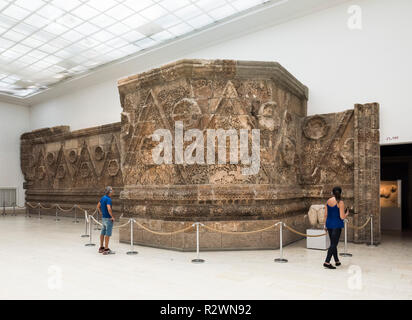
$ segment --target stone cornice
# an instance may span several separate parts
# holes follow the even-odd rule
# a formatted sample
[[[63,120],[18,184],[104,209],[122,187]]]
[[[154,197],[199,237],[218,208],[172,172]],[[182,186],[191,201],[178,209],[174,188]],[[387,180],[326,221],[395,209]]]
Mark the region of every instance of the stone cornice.
[[[217,76],[229,79],[264,79],[271,80],[287,88],[299,98],[308,99],[308,88],[300,82],[282,66],[276,62],[248,61],[226,60],[182,59],[155,69],[125,78],[118,81],[119,92],[123,93],[131,89],[142,88],[183,78],[213,78]]]

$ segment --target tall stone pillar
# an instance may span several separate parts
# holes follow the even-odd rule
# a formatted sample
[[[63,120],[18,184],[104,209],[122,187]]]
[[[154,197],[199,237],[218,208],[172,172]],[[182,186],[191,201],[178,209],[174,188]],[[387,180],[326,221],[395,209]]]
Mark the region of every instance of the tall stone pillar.
[[[380,197],[379,193],[380,179],[380,147],[379,116],[379,103],[363,104],[355,104],[354,139],[354,187],[355,191],[354,204],[354,212],[355,210],[354,222],[357,227],[362,226],[366,221],[370,215],[373,215],[374,242],[379,243],[381,239],[380,220]],[[354,242],[370,242],[370,224],[362,230],[355,230],[354,235]]]

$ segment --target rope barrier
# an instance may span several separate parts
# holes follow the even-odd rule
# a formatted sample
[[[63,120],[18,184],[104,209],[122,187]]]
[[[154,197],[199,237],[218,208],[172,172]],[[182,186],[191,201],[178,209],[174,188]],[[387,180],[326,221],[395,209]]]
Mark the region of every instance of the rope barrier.
[[[154,231],[146,227],[142,224],[138,222],[135,220],[133,220],[136,225],[137,225],[143,229],[151,233],[158,235],[172,235],[185,232],[193,228],[193,225],[190,225],[189,227],[179,230],[171,232],[160,232]]]
[[[97,225],[103,226],[100,222],[96,220],[94,216],[100,211],[96,208],[93,214],[87,214],[87,210],[76,204],[75,204],[70,208],[63,208],[58,204],[53,205],[50,207],[43,206],[41,203],[34,205],[26,201],[26,207],[14,206],[21,209],[27,209],[27,206],[33,209],[39,208],[47,210],[51,209],[55,207],[64,212],[68,212],[71,211],[77,207],[79,209],[85,212],[85,218],[88,224],[90,221],[91,217]],[[122,228],[128,225],[131,221],[141,228],[151,233],[158,235],[172,235],[180,233],[185,232],[192,229],[195,225],[191,225],[185,228],[171,232],[160,232],[152,230],[140,223],[133,219],[131,219],[126,223],[119,226],[115,226],[114,229]],[[226,231],[217,229],[207,225],[201,224],[204,228],[211,231],[220,233],[225,234],[238,235],[242,235],[258,233],[270,230],[277,226],[280,222],[274,224],[264,228],[258,230],[248,231]],[[327,235],[327,231],[323,234],[317,235],[309,235],[305,233],[301,233],[284,223],[282,224],[290,231],[301,236],[306,237],[321,237]],[[368,225],[371,220],[370,216],[363,225],[359,227],[347,224],[348,228],[359,230],[364,228]],[[119,218],[123,218],[124,213],[123,212]]]
[[[78,209],[82,211],[86,211],[89,209],[85,209],[78,205],[74,205],[77,206]]]
[[[104,226],[99,222],[91,215],[88,217],[92,217],[90,218],[96,223],[101,226]]]
[[[53,208],[57,206],[57,204],[53,205],[50,207],[46,207],[44,206],[40,203],[37,205],[41,207],[40,208],[48,210]]]
[[[306,237],[319,237],[326,236],[327,234],[327,232],[323,233],[325,234],[315,235],[310,235],[302,233],[288,226],[287,224],[283,223],[284,226],[290,231],[296,234]]]
[[[369,217],[367,221],[366,221],[364,225],[360,226],[361,227],[352,226],[348,224],[348,227],[352,229],[359,230],[365,228],[369,223],[371,219],[371,217]]]
[[[40,204],[36,204],[36,206],[31,205],[28,201],[27,205],[33,209],[34,209],[38,208]]]
[[[62,208],[59,204],[56,204],[56,207],[60,210],[64,212],[68,212],[73,210],[74,209],[76,205],[72,206],[70,209],[66,209]]]
[[[216,229],[206,225],[202,224],[203,227],[211,231],[212,231],[224,234],[252,234],[266,231],[271,229],[275,227],[279,223],[276,223],[270,226],[259,230],[251,231],[238,231],[240,232],[232,231],[225,231]]]
[[[122,225],[118,226],[113,226],[113,229],[119,229],[128,225],[131,221],[131,219],[128,219],[130,220],[126,223]]]

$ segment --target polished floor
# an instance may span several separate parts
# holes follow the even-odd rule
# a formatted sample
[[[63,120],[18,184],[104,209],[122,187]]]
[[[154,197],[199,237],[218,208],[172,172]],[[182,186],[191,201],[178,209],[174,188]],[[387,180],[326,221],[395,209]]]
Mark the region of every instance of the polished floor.
[[[184,253],[145,247],[135,247],[140,253],[134,256],[125,255],[130,246],[119,244],[116,232],[111,247],[116,251],[115,255],[104,256],[97,253],[97,247],[84,247],[89,239],[79,237],[84,231],[83,221],[75,225],[69,217],[55,223],[52,216],[41,219],[9,216],[0,218],[0,299],[412,299],[412,239],[411,235],[385,234],[381,246],[374,248],[363,245],[349,244],[349,251],[354,256],[350,258],[340,258],[343,264],[338,270],[326,270],[321,266],[326,252],[305,249],[305,239],[286,247],[283,255],[290,261],[285,264],[274,263],[273,259],[279,257],[279,250],[265,251],[202,252],[200,257],[207,261],[203,264],[192,264],[195,253]],[[94,240],[98,235],[98,231],[94,231]]]

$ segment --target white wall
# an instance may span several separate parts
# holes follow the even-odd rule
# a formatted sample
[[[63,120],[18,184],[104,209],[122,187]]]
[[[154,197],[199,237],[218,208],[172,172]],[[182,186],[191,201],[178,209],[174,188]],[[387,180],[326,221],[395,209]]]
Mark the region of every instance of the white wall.
[[[32,130],[47,127],[51,127],[61,125],[68,125],[74,130],[120,121],[121,106],[117,86],[117,80],[113,79],[112,81],[106,82],[85,88],[48,101],[39,105],[31,106],[30,121]]]
[[[0,145],[1,149],[0,154],[0,188],[7,187],[17,188],[17,201],[20,206],[24,205],[24,194],[23,185],[24,179],[20,167],[20,135],[29,130],[29,108],[22,106],[4,103],[0,102]]]
[[[361,0],[350,2],[247,35],[202,50],[183,53],[180,58],[217,58],[278,61],[310,89],[309,114],[334,112],[352,108],[354,103],[379,102],[381,106],[381,144],[412,142],[411,118],[412,112],[409,107],[412,64],[410,60],[412,56],[412,20],[410,16],[412,9],[412,0]],[[120,105],[116,85],[116,78],[101,84],[70,93],[50,101],[32,106],[31,117],[31,129],[68,123],[74,129],[119,121]],[[347,10],[352,3],[362,7],[363,19],[363,30],[349,30],[347,23],[349,16]],[[129,71],[135,74],[144,70],[140,69]],[[388,142],[391,137],[399,138]],[[168,57],[166,49],[163,56]]]

